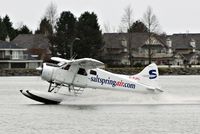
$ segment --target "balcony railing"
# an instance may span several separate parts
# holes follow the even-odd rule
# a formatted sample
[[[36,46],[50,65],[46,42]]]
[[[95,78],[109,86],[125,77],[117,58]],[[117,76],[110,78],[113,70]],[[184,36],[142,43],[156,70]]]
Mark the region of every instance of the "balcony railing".
[[[28,59],[28,55],[20,55],[16,56],[10,55],[12,56],[0,56],[0,60],[27,60]]]
[[[170,57],[174,56],[172,55],[174,54],[160,53],[154,53],[153,52],[152,57],[157,58]],[[136,53],[132,55],[135,57],[142,57],[146,58],[150,56],[146,53]]]

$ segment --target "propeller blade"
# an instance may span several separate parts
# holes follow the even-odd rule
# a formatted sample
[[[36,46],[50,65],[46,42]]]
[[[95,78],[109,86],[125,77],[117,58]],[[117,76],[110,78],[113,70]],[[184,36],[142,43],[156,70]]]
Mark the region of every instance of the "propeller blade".
[[[36,70],[41,71],[42,71],[43,68],[41,67],[37,67]]]

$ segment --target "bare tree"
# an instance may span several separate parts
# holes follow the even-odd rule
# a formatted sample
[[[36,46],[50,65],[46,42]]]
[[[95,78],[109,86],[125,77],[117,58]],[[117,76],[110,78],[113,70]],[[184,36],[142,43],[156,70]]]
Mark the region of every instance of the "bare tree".
[[[124,10],[124,15],[123,13],[122,20],[121,20],[123,27],[124,25],[125,30],[129,31],[128,30],[128,28],[129,30],[133,22],[133,10],[131,6],[132,5],[128,5]]]
[[[128,5],[124,10],[124,14],[121,21],[126,31],[127,32],[128,32],[128,51],[128,57],[130,64],[131,67],[132,65],[132,55],[131,44],[132,36],[131,38],[131,33],[129,32],[128,31],[129,31],[129,28],[130,30],[132,23],[133,25],[133,10],[131,6],[132,5]]]
[[[45,14],[45,16],[49,21],[52,27],[53,31],[54,31],[57,18],[57,7],[55,3],[51,2],[47,8]]]
[[[108,22],[103,24],[105,34],[106,33],[110,33],[111,32],[110,23]]]
[[[111,26],[109,22],[107,22],[103,24],[103,29],[104,33],[113,33],[117,32],[117,30],[115,26]]]
[[[148,50],[149,64],[150,64],[152,59],[151,46],[152,42],[151,37],[153,33],[157,33],[159,29],[159,23],[157,19],[157,18],[153,12],[152,8],[149,6],[148,5],[146,12],[144,14],[143,19],[143,23],[147,26],[148,30],[148,44],[149,42],[148,46]]]
[[[148,28],[150,32],[154,32],[155,33],[159,31],[159,23],[157,18],[153,12],[153,9],[149,6],[148,5],[146,12],[144,14],[143,18],[143,22]]]
[[[118,33],[124,33],[124,29],[120,24],[117,30]]]

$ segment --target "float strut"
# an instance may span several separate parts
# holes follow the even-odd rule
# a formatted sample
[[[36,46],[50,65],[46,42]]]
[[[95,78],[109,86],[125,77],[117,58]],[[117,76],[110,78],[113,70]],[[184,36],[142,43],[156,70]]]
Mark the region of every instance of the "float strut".
[[[48,89],[48,93],[49,92],[53,91],[51,89],[52,83],[51,82]]]

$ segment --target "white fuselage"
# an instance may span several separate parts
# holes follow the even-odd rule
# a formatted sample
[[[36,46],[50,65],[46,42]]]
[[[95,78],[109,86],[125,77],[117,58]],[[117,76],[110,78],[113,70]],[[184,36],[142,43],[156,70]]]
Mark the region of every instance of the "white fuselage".
[[[64,100],[63,94],[55,94],[59,91],[54,89],[60,89],[60,87],[64,86],[68,87],[69,91],[74,90],[75,94],[80,91],[80,88],[87,88],[100,89],[120,91],[131,91],[143,89],[147,89],[151,91],[155,91],[164,92],[160,88],[157,82],[159,75],[157,65],[153,63],[147,66],[139,73],[135,75],[130,76],[112,73],[98,68],[102,67],[103,63],[95,59],[87,58],[67,60],[57,57],[52,57],[51,59],[60,63],[56,64],[48,63],[43,63],[43,67],[39,68],[42,73],[41,77],[50,83],[49,85],[48,92],[29,90],[19,90],[23,95],[31,99],[47,104],[58,104]]]
[[[142,86],[137,81],[137,80],[132,79],[128,76],[124,75],[116,74],[97,68],[98,69],[89,69],[81,68],[81,66],[77,67],[76,65],[71,65],[69,68],[65,67],[66,68],[62,68],[49,66],[44,67],[44,69],[42,73],[42,78],[45,80],[53,82],[60,84],[63,84],[72,85],[76,87],[102,89],[121,90],[133,90]]]

